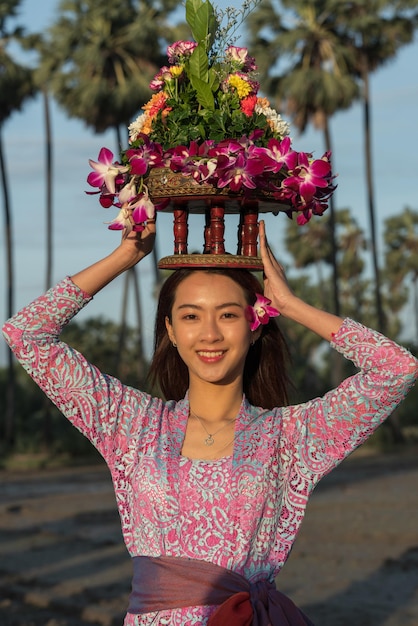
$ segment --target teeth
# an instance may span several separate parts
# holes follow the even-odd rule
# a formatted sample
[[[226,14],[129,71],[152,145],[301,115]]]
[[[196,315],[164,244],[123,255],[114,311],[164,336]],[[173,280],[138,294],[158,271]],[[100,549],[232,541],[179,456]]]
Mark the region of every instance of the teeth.
[[[223,351],[214,352],[212,351],[209,352],[199,351],[198,354],[204,357],[210,358],[211,357],[217,357],[222,355],[223,353]]]

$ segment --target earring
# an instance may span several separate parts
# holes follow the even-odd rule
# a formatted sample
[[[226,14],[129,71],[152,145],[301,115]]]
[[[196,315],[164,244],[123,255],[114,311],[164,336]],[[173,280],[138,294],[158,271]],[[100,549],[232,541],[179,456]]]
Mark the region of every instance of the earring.
[[[173,340],[172,345],[174,348],[177,348],[177,345]]]

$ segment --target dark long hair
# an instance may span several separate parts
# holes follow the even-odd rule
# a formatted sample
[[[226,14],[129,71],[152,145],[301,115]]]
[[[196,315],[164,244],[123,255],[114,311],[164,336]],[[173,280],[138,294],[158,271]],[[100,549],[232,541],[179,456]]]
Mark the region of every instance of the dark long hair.
[[[263,289],[257,278],[249,271],[242,269],[198,269],[192,268],[176,270],[170,275],[163,285],[160,293],[155,324],[154,345],[154,353],[148,376],[153,388],[158,390],[167,400],[179,400],[183,398],[189,386],[189,376],[187,367],[179,355],[177,349],[173,347],[169,339],[165,323],[167,317],[170,321],[177,288],[182,281],[193,273],[203,271],[227,276],[236,282],[244,291],[248,304],[254,305],[257,293],[263,293]],[[262,326],[261,336],[249,349],[245,362],[243,378],[243,391],[251,404],[269,409],[287,404],[288,400],[288,377],[287,368],[289,353],[285,340],[275,318],[271,318],[267,324]]]

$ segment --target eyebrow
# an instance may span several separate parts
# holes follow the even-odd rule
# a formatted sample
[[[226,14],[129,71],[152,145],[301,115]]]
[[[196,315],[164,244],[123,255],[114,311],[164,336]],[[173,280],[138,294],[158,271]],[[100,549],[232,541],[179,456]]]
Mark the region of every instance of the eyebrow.
[[[242,304],[233,301],[231,302],[227,302],[216,306],[215,309],[217,310],[229,307],[237,307],[242,308]],[[201,310],[204,308],[200,305],[184,303],[176,307],[178,311],[179,310],[187,308],[192,309]]]

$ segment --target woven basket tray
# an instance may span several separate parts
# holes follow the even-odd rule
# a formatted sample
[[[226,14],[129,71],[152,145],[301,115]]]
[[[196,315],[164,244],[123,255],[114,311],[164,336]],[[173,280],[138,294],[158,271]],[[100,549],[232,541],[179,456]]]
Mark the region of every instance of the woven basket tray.
[[[239,213],[242,207],[249,203],[258,202],[258,212],[270,212],[289,211],[291,205],[278,202],[273,196],[273,191],[257,190],[251,191],[247,190],[245,195],[232,192],[227,188],[219,189],[208,183],[197,183],[191,178],[172,171],[168,168],[153,168],[145,181],[152,201],[156,203],[164,201],[170,201],[162,210],[168,213],[180,205],[185,206],[192,213],[204,213],[209,205],[213,205],[218,202],[223,204],[226,213]]]

